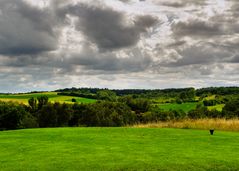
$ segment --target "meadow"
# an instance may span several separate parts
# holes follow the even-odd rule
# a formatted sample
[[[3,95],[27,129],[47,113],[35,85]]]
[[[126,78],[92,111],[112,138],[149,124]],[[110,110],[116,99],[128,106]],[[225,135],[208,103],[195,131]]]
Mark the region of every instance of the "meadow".
[[[200,103],[198,102],[188,102],[180,104],[174,103],[168,103],[156,104],[156,106],[157,106],[161,109],[166,111],[175,110],[181,110],[187,113],[188,112],[197,108],[195,107]],[[219,105],[211,106],[207,106],[208,110],[213,110],[222,111],[223,107],[226,105],[224,104],[217,104]]]
[[[45,95],[43,96],[47,96],[49,98],[49,102],[53,102],[68,103],[72,103],[72,99],[74,98],[78,103],[92,103],[96,101],[97,100],[85,98],[80,97],[68,96],[58,95],[57,92],[43,92],[45,93],[40,93],[22,94],[14,94],[10,95],[0,94],[0,101],[11,101],[26,104],[28,104],[28,100],[33,97],[34,98],[36,98]]]
[[[157,104],[157,106],[161,109],[166,111],[173,110],[183,110],[185,112],[189,112],[191,110],[195,109],[198,103],[196,102],[189,102],[180,104],[175,103],[171,103]]]
[[[132,127],[139,128],[171,128],[190,129],[195,129],[208,130],[212,129],[226,131],[239,131],[239,120],[237,119],[228,119],[216,118],[212,119],[206,118],[204,119],[195,119],[197,120],[191,119],[187,119],[175,121],[176,120],[170,121],[149,123],[145,124],[136,124]]]
[[[164,170],[168,171],[179,170],[201,171],[208,170],[212,171],[217,170],[221,171],[232,170],[239,170],[239,148],[238,144],[239,138],[239,133],[233,132],[228,132],[216,131],[212,137],[208,131],[199,130],[179,129],[140,128],[60,128],[56,129],[50,128],[45,129],[31,129],[12,131],[8,131],[0,132],[0,170],[4,171],[27,170],[58,170],[102,170],[106,171],[111,170]]]

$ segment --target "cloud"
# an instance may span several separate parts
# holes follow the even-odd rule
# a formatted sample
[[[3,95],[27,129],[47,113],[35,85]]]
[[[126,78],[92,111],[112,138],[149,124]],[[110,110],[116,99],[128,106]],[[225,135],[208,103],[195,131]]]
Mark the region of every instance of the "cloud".
[[[161,65],[164,65],[170,67],[175,67],[191,65],[205,65],[218,63],[222,63],[231,58],[232,55],[233,57],[233,52],[229,51],[231,50],[227,48],[222,46],[210,43],[204,42],[200,42],[200,43],[188,46],[187,47],[182,49],[178,49],[178,55],[180,56],[177,60],[166,62]]]
[[[0,54],[12,55],[33,54],[39,53],[47,51],[52,51],[57,49],[59,35],[56,29],[56,22],[53,15],[49,9],[40,9],[29,4],[22,0],[0,0],[0,9],[1,13],[0,17]]]
[[[179,0],[166,1],[146,0],[142,2],[135,0],[120,0],[121,2],[113,0],[102,1],[74,0],[67,1],[63,0],[0,0],[0,92],[14,91],[49,90],[68,87],[87,87],[132,88],[157,88],[197,86],[238,85],[239,73],[238,63],[239,29],[238,15],[239,3],[235,0],[224,1],[198,0]]]
[[[136,45],[139,40],[140,40],[141,34],[147,32],[147,29],[153,26],[157,22],[156,18],[149,15],[141,16],[136,16],[133,22],[127,21],[127,17],[123,13],[107,7],[101,7],[89,5],[87,4],[79,3],[75,5],[70,5],[61,10],[61,13],[69,14],[79,18],[78,19],[75,24],[76,29],[84,34],[87,39],[93,43],[95,43],[99,49],[106,50],[111,50],[123,48],[132,46]]]
[[[172,25],[172,29],[174,36],[179,37],[187,36],[194,37],[206,37],[219,36],[225,33],[222,26],[218,23],[215,23],[201,20],[197,19],[195,20],[191,19],[184,22],[182,21],[180,21]]]
[[[195,0],[197,1],[193,0],[172,0],[168,1],[164,0],[159,1],[157,0],[153,0],[153,2],[159,5],[167,6],[171,7],[180,8],[185,7],[191,5],[202,6],[206,5],[206,1],[204,0]]]

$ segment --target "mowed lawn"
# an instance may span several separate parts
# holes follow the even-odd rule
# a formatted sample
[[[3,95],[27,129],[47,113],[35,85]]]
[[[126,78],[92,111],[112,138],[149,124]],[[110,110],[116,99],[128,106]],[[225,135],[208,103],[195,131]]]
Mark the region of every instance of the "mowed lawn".
[[[70,170],[100,170],[104,171],[113,170],[117,170],[121,171],[128,170],[169,170],[173,171],[177,170],[200,171],[207,170],[214,171],[239,170],[239,133],[223,132],[216,131],[215,135],[211,136],[208,131],[183,129],[135,128],[60,128],[56,129],[37,129],[23,130],[0,132],[0,171],[6,170],[10,171],[21,170],[47,170],[51,171]]]
[[[44,93],[39,93],[23,94],[5,95],[1,95],[0,93],[0,101],[11,101],[26,104],[28,104],[28,100],[33,97],[36,98],[44,95],[48,97],[50,102],[71,103],[73,98],[76,99],[77,102],[82,103],[92,103],[96,101],[97,100],[92,99],[77,97],[69,96],[57,95],[57,92],[46,92]]]
[[[185,112],[189,112],[191,110],[195,109],[198,103],[194,102],[189,102],[180,104],[174,103],[170,103],[160,104],[156,105],[161,109],[166,111],[173,110],[183,110]]]

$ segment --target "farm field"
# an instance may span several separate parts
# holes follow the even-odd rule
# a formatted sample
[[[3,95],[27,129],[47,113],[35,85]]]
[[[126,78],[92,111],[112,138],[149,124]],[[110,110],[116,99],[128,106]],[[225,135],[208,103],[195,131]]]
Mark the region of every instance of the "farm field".
[[[212,106],[208,106],[208,109],[211,110],[215,110],[222,111],[222,110],[225,105],[226,104],[217,104],[219,105]]]
[[[219,170],[223,171],[230,170],[239,170],[239,148],[238,144],[239,140],[239,133],[235,132],[224,132],[216,131],[212,137],[207,130],[174,129],[140,128],[61,128],[55,129],[35,129],[23,130],[0,132],[0,170],[4,171],[27,170],[97,170],[177,170],[198,170],[202,171],[207,170]]]
[[[162,109],[166,111],[173,110],[183,110],[185,112],[189,112],[191,110],[195,109],[198,103],[194,102],[187,102],[189,103],[184,103],[180,104],[172,103],[159,104],[156,106],[158,106]]]
[[[32,97],[36,98],[40,96],[45,95],[48,97],[50,102],[70,103],[72,102],[72,98],[76,99],[77,102],[82,103],[91,103],[96,101],[97,100],[84,98],[79,97],[67,96],[57,95],[57,92],[46,92],[44,93],[36,93],[26,94],[2,95],[0,93],[0,101],[11,101],[26,104],[28,104],[28,99],[32,98]]]

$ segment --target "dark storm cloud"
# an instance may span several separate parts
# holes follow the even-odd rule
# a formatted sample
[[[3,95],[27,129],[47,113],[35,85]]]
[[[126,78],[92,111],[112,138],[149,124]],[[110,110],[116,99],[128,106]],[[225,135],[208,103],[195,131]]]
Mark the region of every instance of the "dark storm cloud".
[[[176,67],[190,65],[202,65],[209,64],[220,63],[225,61],[231,58],[232,55],[233,57],[233,52],[230,51],[230,49],[217,45],[205,42],[201,42],[201,43],[194,45],[188,46],[187,48],[180,50],[178,50],[178,54],[182,57],[177,60],[176,61],[163,64],[164,65],[170,67]]]
[[[58,39],[58,32],[55,31],[56,22],[50,9],[40,9],[36,7],[32,6],[25,2],[21,0],[0,0],[0,12],[1,10],[0,19],[0,54],[13,55],[30,54],[34,54],[46,51],[51,51],[57,49]]]
[[[236,56],[232,56],[234,57],[230,60],[228,61],[234,63],[239,63],[239,54],[234,55]]]
[[[152,61],[149,55],[141,53],[139,49],[135,50],[134,49],[128,50],[130,55],[124,58],[118,57],[116,53],[104,51],[107,50],[125,48],[135,45],[140,39],[141,33],[146,33],[148,29],[156,23],[157,19],[149,15],[145,15],[135,16],[131,24],[126,24],[126,16],[122,13],[103,6],[99,7],[95,7],[84,4],[79,4],[73,5],[65,4],[60,1],[51,1],[50,6],[42,9],[31,5],[23,1],[11,0],[3,0],[0,5],[2,18],[0,20],[0,24],[4,24],[0,29],[0,52],[4,56],[0,56],[1,66],[15,67],[44,66],[60,68],[65,72],[72,72],[74,65],[84,66],[86,69],[93,70],[111,71],[136,72],[144,70],[150,65]],[[60,34],[62,24],[70,24],[65,22],[69,14],[79,19],[76,23],[76,29],[84,34],[87,39],[85,43],[90,41],[96,44],[103,52],[87,47],[83,47],[84,51],[76,53],[67,50],[67,54],[57,53],[49,53],[53,50],[57,50],[58,41]],[[54,27],[60,26],[58,32]]]
[[[185,40],[176,40],[175,42],[171,43],[168,45],[166,46],[169,48],[178,48],[178,47],[183,45],[187,43],[186,42]]]
[[[181,21],[172,25],[172,29],[174,36],[179,37],[187,36],[200,37],[204,37],[219,36],[223,34],[226,34],[221,24],[212,22],[204,21],[203,21],[199,19],[194,19],[196,20],[190,19],[192,20],[185,21]]]
[[[92,6],[80,3],[77,4],[72,6],[72,5],[66,7],[59,12],[60,13],[70,14],[74,16],[77,16],[79,20],[76,24],[76,29],[84,34],[88,40],[97,45],[99,49],[106,50],[110,50],[128,47],[135,45],[140,39],[141,34],[146,32],[148,28],[154,25],[157,21],[157,19],[149,15],[135,17],[134,22],[130,24],[126,24],[127,20],[126,16],[121,12],[116,11],[110,8],[104,7],[100,7]]]
[[[163,1],[153,0],[154,3],[161,5],[172,7],[178,8],[185,7],[189,5],[194,5],[198,6],[199,5],[201,6],[206,5],[206,1],[204,0],[179,0]]]
[[[137,72],[146,70],[152,63],[153,62],[151,57],[146,53],[141,52],[140,49],[136,48],[132,48],[132,49],[128,51],[129,54],[123,58],[122,57],[118,57],[116,53],[112,52],[99,53],[86,44],[85,44],[81,52],[72,53],[70,58],[63,62],[59,61],[55,61],[53,65],[64,65],[63,68],[68,68],[70,71],[72,66],[82,66],[87,70],[92,70],[108,72],[112,72],[116,73],[117,72],[122,73]],[[68,54],[62,54],[63,59]]]

